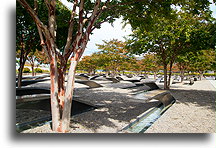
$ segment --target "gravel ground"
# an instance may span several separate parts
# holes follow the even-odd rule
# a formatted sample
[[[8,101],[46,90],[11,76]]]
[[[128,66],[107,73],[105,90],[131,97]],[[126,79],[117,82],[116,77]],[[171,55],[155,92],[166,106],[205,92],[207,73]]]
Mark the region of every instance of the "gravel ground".
[[[132,89],[126,89],[106,87],[100,87],[102,88],[89,89],[83,88],[79,89],[75,89],[74,93],[76,97],[76,100],[94,105],[98,105],[102,106],[97,109],[80,114],[73,116],[71,120],[70,133],[116,133],[122,129],[126,126],[138,116],[144,112],[160,104],[159,101],[150,102],[146,102],[143,100],[139,100],[135,99],[129,94],[135,92],[136,88]],[[31,129],[23,131],[22,133],[52,133],[49,123],[45,125],[41,126]],[[126,86],[125,82],[123,85]],[[138,89],[142,88],[137,88]]]
[[[91,104],[96,105],[102,105],[100,108],[77,115],[73,116],[71,120],[70,130],[69,133],[116,133],[120,130],[126,126],[138,116],[144,112],[156,106],[161,102],[157,101],[145,103],[144,101],[135,99],[128,94],[132,93],[136,91],[136,89],[126,89],[116,88],[118,84],[113,85],[113,89],[110,84],[104,84],[105,87],[92,89],[88,89],[84,86],[79,89],[75,89],[75,95],[78,100]],[[203,80],[201,81],[196,81],[194,85],[183,84],[179,83],[173,84],[170,91],[177,101],[174,105],[153,124],[145,133],[211,133],[215,132],[215,89],[208,80]],[[36,127],[35,128],[23,131],[22,133],[54,133],[51,129],[49,123],[45,125]],[[20,114],[17,112],[18,116],[26,119],[27,114]],[[44,116],[48,114],[47,112],[44,112],[40,115]],[[38,114],[34,111],[31,115],[33,114],[37,117]],[[141,90],[140,86],[137,90]],[[127,85],[125,82],[123,85]],[[159,85],[161,88],[161,83]]]
[[[211,84],[209,80],[204,80],[200,81],[195,81],[194,85],[190,85],[178,83],[172,85],[170,91],[177,101],[174,105],[153,124],[145,133],[215,133],[215,93],[216,89]]]

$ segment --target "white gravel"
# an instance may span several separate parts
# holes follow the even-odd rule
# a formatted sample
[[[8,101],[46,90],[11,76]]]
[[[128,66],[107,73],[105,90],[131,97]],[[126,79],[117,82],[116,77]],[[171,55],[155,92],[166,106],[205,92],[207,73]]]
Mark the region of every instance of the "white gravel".
[[[75,89],[75,94],[80,101],[88,102],[95,105],[98,104],[102,104],[105,106],[100,108],[87,112],[74,116],[71,120],[70,133],[116,133],[120,130],[126,126],[138,116],[147,110],[155,106],[160,103],[158,101],[146,103],[135,99],[128,95],[136,90],[133,89],[127,89],[115,88],[120,84],[115,84],[115,87],[110,88],[111,84],[104,84],[105,87],[92,89],[85,89],[85,87],[80,85],[81,89]],[[172,85],[170,91],[177,101],[174,105],[153,124],[145,133],[215,133],[215,89],[208,80],[203,80],[201,81],[195,81],[195,84],[191,86],[192,85],[177,83]],[[54,133],[51,129],[49,123],[48,124],[24,131],[21,133]],[[124,85],[128,85],[125,82]]]
[[[173,84],[170,91],[177,101],[174,105],[153,124],[145,133],[215,133],[215,88],[211,84],[209,80],[203,80],[201,81],[195,81],[194,85],[187,85],[179,83]],[[214,84],[216,83],[214,79]]]

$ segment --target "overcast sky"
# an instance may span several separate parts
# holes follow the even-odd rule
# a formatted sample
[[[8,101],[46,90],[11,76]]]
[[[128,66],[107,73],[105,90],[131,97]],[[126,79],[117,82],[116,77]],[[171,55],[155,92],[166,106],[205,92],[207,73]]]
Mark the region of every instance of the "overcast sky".
[[[121,23],[122,21],[122,19],[117,19],[113,24],[113,26],[110,25],[112,24],[106,23],[102,24],[101,28],[100,29],[96,29],[94,30],[92,35],[90,36],[90,40],[87,45],[87,49],[85,51],[83,55],[90,55],[94,52],[97,52],[98,50],[96,45],[94,44],[102,44],[104,39],[108,41],[113,39],[117,39],[123,41],[124,41],[124,39],[123,37],[128,35],[132,33],[130,25],[128,25],[124,28],[122,28],[123,24]],[[216,6],[212,4],[210,7],[210,8],[213,12],[213,17],[216,18]],[[67,0],[61,0],[70,10],[72,7],[72,3],[67,2]],[[210,0],[211,2],[213,1],[211,0]]]

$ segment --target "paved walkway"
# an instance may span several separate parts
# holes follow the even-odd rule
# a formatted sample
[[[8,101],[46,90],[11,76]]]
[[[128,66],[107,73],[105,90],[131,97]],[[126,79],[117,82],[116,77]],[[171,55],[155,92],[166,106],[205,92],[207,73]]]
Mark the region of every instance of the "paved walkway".
[[[176,84],[172,85],[171,91],[172,95],[177,99],[176,103],[161,116],[145,133],[215,133],[215,91],[216,93],[215,84],[215,80],[203,80],[201,81],[196,81],[194,85],[190,86],[185,84]]]

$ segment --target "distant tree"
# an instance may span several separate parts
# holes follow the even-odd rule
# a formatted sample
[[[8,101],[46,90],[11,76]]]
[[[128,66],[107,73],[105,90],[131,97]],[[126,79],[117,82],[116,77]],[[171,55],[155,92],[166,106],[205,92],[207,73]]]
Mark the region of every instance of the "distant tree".
[[[34,67],[35,67],[36,57],[34,54],[34,52],[30,52],[27,57],[27,61],[29,62],[31,66],[32,76],[36,75],[35,74]]]
[[[129,57],[127,54],[127,50],[125,48],[125,43],[121,41],[119,41],[115,39],[114,39],[110,41],[102,41],[105,43],[101,45],[97,44],[99,50],[102,50],[99,53],[101,58],[99,62],[101,67],[105,67],[104,68],[107,72],[112,71],[112,76],[116,76],[117,72],[121,70],[121,65],[130,58]]]
[[[156,54],[152,53],[148,53],[147,55],[146,53],[141,61],[142,66],[143,64],[143,68],[142,70],[146,71],[150,71],[154,73],[154,79],[156,79],[156,75],[160,68],[159,66],[161,65],[159,64],[160,62]]]
[[[216,62],[215,61],[215,50],[201,50],[197,52],[192,54],[190,58],[190,66],[189,70],[194,72],[198,72],[200,75],[200,76],[201,81],[203,77],[203,73],[208,70],[212,70],[212,63]]]
[[[34,69],[36,65],[35,64],[39,65],[42,64],[46,64],[50,63],[47,61],[49,60],[44,51],[45,50],[41,50],[41,51],[37,49],[36,49],[34,50],[33,50],[29,53],[27,57],[27,61],[29,62],[31,66],[32,76],[36,75],[35,74],[35,70]]]
[[[40,50],[36,50],[36,52],[34,54],[38,63],[41,64],[49,64],[49,59],[46,54],[46,53],[42,48],[41,52]]]
[[[183,82],[185,74],[185,72],[189,70],[190,60],[190,59],[192,52],[188,52],[188,53],[183,54],[185,55],[181,55],[177,56],[176,63],[177,66],[180,72],[181,82]]]
[[[92,75],[95,74],[96,70],[96,68],[97,70],[99,66],[97,65],[99,65],[98,61],[99,59],[99,55],[96,53],[94,53],[90,56],[84,56],[80,62],[79,62],[77,66],[78,66],[77,69],[84,70],[85,70],[90,74],[88,75]]]

